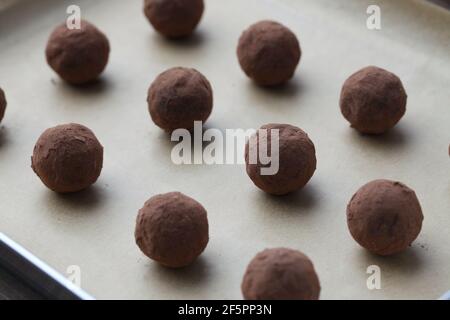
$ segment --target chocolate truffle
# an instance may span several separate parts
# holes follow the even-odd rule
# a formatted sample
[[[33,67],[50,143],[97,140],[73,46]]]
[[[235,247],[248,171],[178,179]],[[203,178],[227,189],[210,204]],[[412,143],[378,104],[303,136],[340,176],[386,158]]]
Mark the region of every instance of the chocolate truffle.
[[[156,30],[163,35],[170,38],[176,38],[188,36],[192,33],[200,21],[204,10],[204,4],[203,0],[144,0],[144,12],[149,21]]]
[[[350,122],[351,126],[362,133],[369,134],[381,134],[394,127],[404,114],[406,110],[407,95],[400,79],[394,74],[378,67],[370,66],[360,70],[349,77],[345,82],[341,90],[340,103],[341,112],[346,119]]]
[[[168,70],[160,74],[151,85],[148,91],[148,106],[151,117],[156,125],[169,132],[181,128],[190,130],[194,128],[194,121],[200,121],[205,122],[211,113],[213,105],[213,95],[211,86],[209,82],[201,73],[194,69],[177,67]]]
[[[320,292],[320,283],[311,260],[304,254],[296,250],[281,248],[267,249],[257,254],[249,264],[245,273],[241,286],[244,299],[249,300],[318,300]]]
[[[299,128],[288,124],[266,124],[260,128],[256,133],[256,139],[250,138],[245,147],[245,155],[246,169],[247,173],[256,186],[268,193],[276,195],[283,195],[303,188],[313,175],[316,168],[316,163],[315,148],[313,143],[309,138],[307,134]],[[279,140],[278,160],[279,166],[277,173],[264,175],[260,169],[271,166],[261,162],[258,153],[258,146],[267,145],[267,154],[273,156],[276,150],[272,150],[272,130],[278,130]],[[267,138],[260,139],[260,130],[265,133]],[[251,159],[258,155],[256,163]],[[253,139],[258,143],[251,143]]]
[[[86,127],[79,124],[70,123],[58,126],[45,130],[39,138],[34,148],[32,159],[32,168],[46,186],[55,192],[64,193],[76,192],[84,189],[95,183],[99,176],[102,168],[103,160],[103,148],[91,130]]]
[[[82,20],[80,29],[68,29],[65,23],[58,26],[52,33],[48,41],[46,51],[47,62],[56,73],[63,79],[69,83],[77,85],[90,82],[98,78],[105,68],[108,61],[110,49],[109,42],[105,35],[89,22]]]
[[[7,104],[7,103],[4,92],[0,87],[0,123],[2,119],[3,119]]]
[[[420,232],[422,224],[423,218],[421,207],[414,191],[401,183],[387,180],[375,180],[361,187],[352,198],[347,207],[347,221],[350,232],[354,239],[363,247],[373,253],[380,255],[389,255],[397,253],[406,249],[416,238]]]
[[[296,36],[292,31],[279,23],[272,21],[261,21],[249,27],[240,37],[237,52],[238,58],[243,71],[258,84],[264,86],[276,86],[284,83],[293,77],[296,68],[300,60],[301,54],[300,46]]]
[[[156,195],[149,199],[139,211],[137,218],[135,232],[135,237],[137,245],[145,255],[154,260],[167,267],[176,268],[184,267],[192,263],[205,249],[209,240],[209,231],[207,213],[203,206],[198,202],[191,198],[179,192],[172,192],[164,194]]]

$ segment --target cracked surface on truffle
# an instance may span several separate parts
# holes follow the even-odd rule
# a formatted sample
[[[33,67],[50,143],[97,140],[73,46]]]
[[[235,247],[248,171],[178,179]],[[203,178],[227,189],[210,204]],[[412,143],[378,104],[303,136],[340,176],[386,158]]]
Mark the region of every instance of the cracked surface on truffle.
[[[149,199],[139,211],[136,222],[135,235],[136,242],[142,252],[150,258],[165,266],[175,268],[183,267],[192,263],[205,249],[209,240],[209,229],[206,211],[202,205],[193,199],[179,192],[171,192],[169,193],[157,195]]]
[[[96,182],[101,172],[103,161],[103,148],[91,130],[84,126],[72,123],[58,126],[45,130],[39,138],[34,148],[32,159],[32,168],[46,186],[55,192],[66,193],[81,191]]]
[[[203,0],[144,0],[144,12],[149,21],[158,32],[167,37],[175,38],[188,36],[192,33],[200,21],[204,10],[204,4]]]
[[[243,71],[259,85],[268,86],[273,86],[282,84],[292,78],[301,56],[301,49],[297,38],[291,30],[276,22],[272,21],[261,21],[249,27],[240,37],[237,52],[238,58]]]
[[[288,124],[266,124],[260,128],[267,130],[267,149],[269,154],[271,154],[271,130],[275,129],[279,129],[279,171],[274,175],[261,175],[261,168],[267,166],[260,163],[258,155],[258,162],[254,164],[249,163],[250,151],[257,155],[256,145],[250,146],[248,141],[245,148],[245,155],[246,169],[247,173],[256,186],[268,193],[278,195],[286,194],[300,189],[305,186],[314,174],[316,167],[316,163],[315,148],[313,143],[305,132],[299,128]],[[256,136],[259,144],[259,132],[257,131]]]
[[[0,87],[0,122],[1,122],[4,116],[7,104],[6,98],[3,90]]]
[[[109,56],[110,48],[109,42],[105,35],[89,22],[81,20],[81,29],[68,29],[65,23],[58,26],[51,34],[47,44],[46,51],[47,62],[56,73],[63,79],[69,83],[74,84],[83,84],[95,80],[104,70],[107,64]]]
[[[407,95],[403,87],[401,80],[394,74],[378,67],[370,66],[360,70],[349,77],[345,82],[341,90],[340,103],[341,112],[346,119],[350,122],[351,126],[362,133],[371,134],[381,134],[394,127],[406,112]]]
[[[360,188],[353,196],[347,207],[347,221],[350,232],[354,239],[363,247],[376,254],[383,255],[391,255],[405,250],[416,239],[420,232],[422,226],[423,216],[420,204],[416,196],[415,192],[403,184],[399,182],[381,179],[370,182]]]
[[[245,273],[241,286],[244,299],[251,300],[315,300],[319,299],[320,289],[320,283],[311,260],[305,255],[299,251],[285,248],[277,248],[273,249],[267,249],[257,254],[249,264]]]
[[[200,121],[205,122],[208,118],[212,111],[213,105],[213,94],[211,86],[209,82],[201,73],[194,69],[177,67],[178,68],[172,68],[160,74],[154,81],[149,88],[147,101],[150,114],[152,119],[157,126],[169,132],[179,128],[191,130],[194,126],[194,121]]]

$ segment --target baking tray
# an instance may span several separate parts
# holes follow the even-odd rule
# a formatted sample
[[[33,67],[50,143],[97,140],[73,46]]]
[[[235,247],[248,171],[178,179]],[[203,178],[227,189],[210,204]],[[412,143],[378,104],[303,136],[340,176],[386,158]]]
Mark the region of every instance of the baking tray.
[[[0,232],[0,300],[21,300],[25,299],[40,300],[46,299],[71,300],[90,300],[93,298],[84,292],[73,282],[61,275],[25,249]]]
[[[322,284],[321,299],[436,299],[450,288],[450,213],[449,191],[450,161],[448,154],[450,113],[449,72],[450,15],[444,9],[422,1],[246,0],[207,0],[205,16],[197,32],[188,41],[170,42],[155,34],[142,14],[142,1],[89,1],[25,0],[9,6],[0,13],[0,84],[7,94],[8,108],[0,130],[0,230],[18,242],[64,275],[74,266],[79,267],[82,288],[98,299],[241,299],[240,284],[246,265],[257,252],[267,247],[285,246],[302,250],[313,260]],[[256,128],[267,122],[291,123],[307,130],[317,149],[318,169],[304,191],[284,197],[268,196],[253,186],[242,165],[174,165],[169,158],[173,142],[152,123],[147,112],[146,90],[157,74],[172,66],[194,66],[209,78],[214,89],[215,104],[208,128]],[[377,257],[360,248],[348,233],[345,214],[346,205],[353,193],[363,184],[378,177],[400,180],[415,190],[421,202],[425,218],[421,234],[407,252],[391,257]],[[147,259],[135,246],[133,233],[137,211],[150,196],[174,190],[184,192],[201,202],[209,210],[210,242],[204,254],[190,267],[180,270],[166,269]],[[91,127],[105,148],[103,172],[96,185],[82,193],[63,196],[49,192],[30,169],[30,157],[37,138],[45,128],[67,122],[77,122]],[[395,129],[381,137],[361,136],[348,127],[337,106],[342,82],[353,72],[366,65],[375,65],[391,70],[401,77],[408,94],[407,114]],[[93,22],[109,36],[112,49],[109,66],[100,81],[90,87],[75,88],[62,83],[45,62],[44,51],[47,38],[54,26],[66,18],[66,7],[70,4],[81,5],[83,17]],[[303,56],[295,78],[285,88],[274,90],[260,89],[247,79],[239,68],[235,54],[237,39],[247,26],[263,17],[279,20],[295,31],[301,42]],[[382,10],[382,30],[366,29],[367,6],[376,3]],[[370,264],[381,267],[381,290],[369,290],[366,285]]]

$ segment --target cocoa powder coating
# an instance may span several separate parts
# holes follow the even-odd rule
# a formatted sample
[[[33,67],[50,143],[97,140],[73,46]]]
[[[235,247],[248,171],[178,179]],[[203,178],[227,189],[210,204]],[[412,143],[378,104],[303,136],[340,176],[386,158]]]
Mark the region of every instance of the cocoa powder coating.
[[[246,75],[252,79],[258,84],[264,86],[276,86],[284,83],[293,77],[296,68],[300,60],[301,54],[300,46],[296,36],[291,30],[277,22],[271,21],[261,21],[254,24],[244,31],[239,40],[237,51],[238,58],[241,66]]]
[[[207,213],[203,206],[193,199],[179,192],[168,193],[157,195],[149,199],[139,211],[136,224],[135,233],[136,243],[143,253],[152,259],[167,267],[178,268],[186,266],[192,263],[205,249],[209,240],[209,230],[207,217]]]
[[[149,88],[147,101],[150,114],[152,119],[157,126],[169,132],[181,128],[191,130],[194,126],[194,121],[200,121],[205,122],[208,118],[212,111],[213,103],[213,94],[211,86],[209,82],[201,73],[194,69],[177,67],[168,70],[160,74],[154,81]]]
[[[67,193],[80,191],[95,183],[101,172],[103,161],[103,148],[92,131],[83,125],[71,123],[58,126],[45,130],[39,138],[34,148],[32,159],[32,168],[46,186],[53,191],[60,193]]]
[[[158,32],[166,37],[173,38],[185,37],[191,34],[197,26],[201,19],[204,9],[204,4],[203,0],[144,0],[144,12],[149,21],[156,30]]]
[[[391,255],[406,250],[417,237],[421,231],[423,216],[420,204],[414,191],[401,183],[388,180],[375,180],[361,187],[352,198],[347,207],[347,221],[350,232],[354,239],[363,247],[373,253],[380,255]]]
[[[276,248],[274,249],[267,249],[257,254],[249,264],[245,273],[241,286],[244,299],[249,300],[318,300],[320,292],[320,283],[312,262],[308,257],[299,251],[285,248]]]
[[[378,67],[370,66],[360,70],[349,77],[345,82],[341,91],[340,102],[340,106],[342,114],[350,123],[352,127],[362,133],[369,134],[381,134],[394,127],[406,112],[407,95],[400,79],[394,74]]]
[[[109,56],[110,48],[109,42],[105,35],[89,22],[81,20],[81,29],[68,29],[65,23],[58,26],[52,33],[47,43],[46,52],[47,62],[56,73],[63,79],[69,83],[77,85],[87,83],[97,79],[99,75],[103,72],[107,64]]]
[[[246,143],[245,151],[246,171],[250,178],[257,187],[268,193],[276,195],[283,195],[300,189],[305,186],[314,174],[316,167],[316,163],[315,148],[313,143],[305,132],[299,128],[288,124],[266,124],[260,128],[267,131],[267,139],[266,139],[268,154],[272,154],[271,137],[273,128],[279,131],[279,169],[277,173],[273,175],[261,175],[261,168],[269,166],[261,163],[260,159],[254,164],[250,163],[250,153],[257,154],[257,147],[261,144],[259,131],[256,132],[256,137],[258,144],[250,144],[251,139]]]
[[[0,87],[0,122],[1,122],[4,116],[7,104],[6,98],[3,90]]]

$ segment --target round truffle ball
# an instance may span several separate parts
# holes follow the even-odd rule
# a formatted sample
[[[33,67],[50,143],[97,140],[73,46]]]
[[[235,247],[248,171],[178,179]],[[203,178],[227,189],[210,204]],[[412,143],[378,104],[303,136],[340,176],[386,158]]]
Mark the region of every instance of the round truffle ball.
[[[350,122],[351,126],[362,133],[369,134],[381,134],[394,127],[406,112],[407,95],[400,79],[394,74],[378,67],[370,66],[360,70],[349,77],[345,82],[341,90],[340,103],[341,112],[346,119]]]
[[[380,255],[391,255],[405,250],[417,237],[421,230],[423,216],[420,204],[413,190],[401,183],[387,180],[375,180],[361,187],[352,198],[347,207],[347,221],[350,232],[354,239],[363,247],[373,253]]]
[[[107,64],[109,56],[110,48],[109,42],[105,35],[89,22],[82,20],[80,29],[68,29],[65,23],[58,26],[51,34],[46,47],[46,55],[47,61],[51,68],[63,79],[68,83],[76,85],[88,83],[96,79],[104,70]]]
[[[305,132],[299,128],[288,124],[266,124],[257,131],[255,136],[251,137],[248,141],[245,148],[245,153],[246,171],[250,178],[257,187],[268,193],[276,195],[283,195],[301,189],[310,180],[314,173],[316,168],[316,163],[315,148],[313,143]],[[272,163],[266,165],[259,157],[258,147],[263,147],[267,145],[267,154],[272,157]],[[272,134],[278,131],[278,162],[276,155],[277,150],[272,147]],[[262,169],[269,167],[273,169],[263,173]]]
[[[192,33],[200,21],[204,10],[204,4],[203,0],[144,0],[144,12],[149,21],[156,30],[156,31],[165,36],[171,38],[176,38],[188,36]]]
[[[149,88],[147,101],[150,114],[152,119],[157,126],[169,132],[181,128],[191,130],[194,128],[194,121],[200,121],[205,122],[208,118],[212,111],[213,103],[213,94],[211,86],[209,82],[201,73],[194,69],[177,67],[168,70],[160,74],[154,81]]]
[[[135,233],[135,237],[137,245],[145,255],[154,260],[167,267],[176,268],[184,267],[192,263],[205,249],[209,240],[209,231],[207,213],[203,206],[195,200],[179,192],[168,193],[157,195],[149,199],[139,211],[136,224]]]
[[[300,60],[301,54],[300,46],[296,36],[291,30],[277,22],[271,21],[261,21],[249,27],[240,37],[237,52],[238,58],[243,71],[258,84],[264,86],[274,86],[282,84],[286,82],[293,77],[296,68]]]
[[[5,113],[5,112],[7,104],[6,98],[3,90],[0,87],[0,123],[3,118]]]
[[[249,300],[318,300],[320,292],[320,283],[312,262],[308,257],[299,251],[285,248],[276,248],[274,249],[267,249],[257,254],[249,264],[245,273],[241,286],[244,299]]]
[[[53,191],[60,193],[68,193],[80,191],[95,183],[101,172],[103,161],[103,148],[92,131],[83,125],[71,123],[58,126],[45,130],[39,138],[34,148],[32,159],[32,168],[46,186]]]

